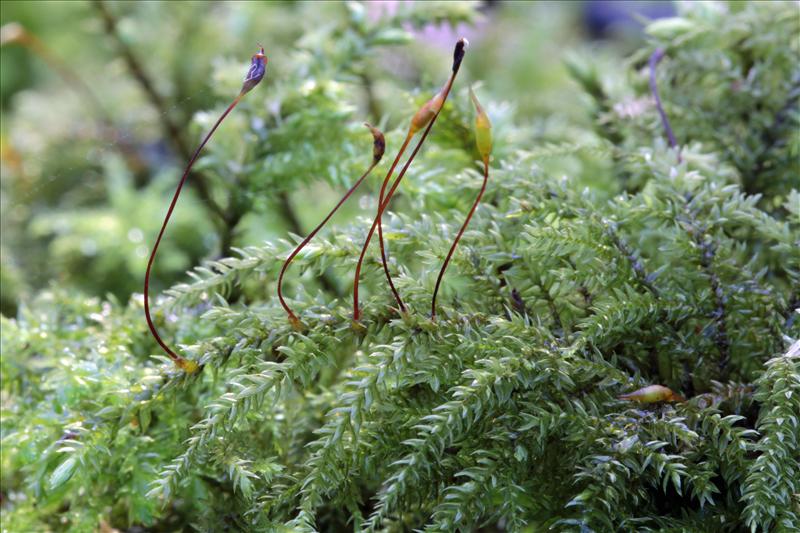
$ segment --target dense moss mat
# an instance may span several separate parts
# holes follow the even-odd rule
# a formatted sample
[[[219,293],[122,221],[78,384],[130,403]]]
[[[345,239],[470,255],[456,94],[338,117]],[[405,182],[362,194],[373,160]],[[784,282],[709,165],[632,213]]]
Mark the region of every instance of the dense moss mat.
[[[277,273],[296,243],[272,237],[255,247],[238,225],[230,255],[208,262],[158,297],[155,318],[163,335],[201,368],[188,376],[159,353],[145,326],[139,286],[143,270],[135,250],[153,235],[174,173],[136,190],[121,156],[106,158],[99,172],[108,177],[110,200],[97,211],[72,210],[37,222],[44,235],[71,223],[75,232],[54,237],[53,257],[64,259],[90,235],[111,231],[88,270],[67,261],[65,277],[41,289],[21,271],[3,268],[4,287],[18,287],[16,318],[2,317],[2,520],[6,531],[171,531],[193,527],[206,531],[476,530],[543,531],[793,531],[800,525],[800,317],[799,16],[795,3],[682,4],[680,17],[650,23],[648,44],[622,60],[577,53],[566,62],[572,77],[550,119],[532,119],[493,97],[492,76],[477,89],[494,125],[495,146],[488,189],[446,273],[435,324],[428,317],[432,290],[442,261],[482,181],[470,128],[470,50],[455,90],[384,220],[392,273],[411,312],[396,314],[374,245],[363,272],[363,328],[353,327],[350,293],[353,271],[376,201],[373,194],[364,215],[324,231],[293,263],[285,291],[307,330],[293,330],[275,296]],[[272,56],[266,80],[220,131],[200,164],[215,198],[254,228],[286,190],[324,178],[333,185],[347,183],[371,161],[371,144],[353,95],[385,46],[408,40],[401,23],[419,27],[433,20],[470,21],[477,15],[472,4],[419,5],[382,22],[369,22],[362,5],[350,4],[332,23],[298,37],[285,29],[286,54]],[[159,276],[173,276],[221,242],[226,226],[188,198]],[[408,118],[444,79],[450,58],[443,56],[438,74],[415,93],[392,88],[397,116]],[[685,396],[686,402],[633,404],[617,397],[655,383]],[[653,73],[678,146],[670,147],[650,91],[648,58],[659,47],[665,54]],[[241,65],[228,62],[213,81],[220,96],[237,90]],[[103,284],[105,273],[133,281],[114,295],[87,296],[92,281]],[[391,118],[386,159],[398,148],[407,122]],[[147,210],[146,236],[129,234],[138,200]],[[21,237],[12,235],[8,253],[25,255]],[[218,236],[203,246],[196,239],[211,232]],[[97,227],[103,215],[118,222]]]

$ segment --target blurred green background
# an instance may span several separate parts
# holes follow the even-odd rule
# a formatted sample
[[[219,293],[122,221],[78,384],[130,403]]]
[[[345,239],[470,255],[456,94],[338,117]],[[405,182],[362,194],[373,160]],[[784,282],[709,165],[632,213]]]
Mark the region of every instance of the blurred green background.
[[[199,162],[180,201],[154,269],[156,290],[163,290],[203,260],[229,254],[231,248],[307,232],[331,208],[342,191],[359,175],[369,157],[369,137],[359,124],[365,119],[385,129],[392,154],[416,105],[444,80],[453,42],[462,34],[472,42],[462,77],[487,89],[491,112],[503,144],[539,144],[575,139],[590,130],[585,98],[564,68],[564,50],[585,50],[610,85],[622,68],[617,59],[642,45],[641,26],[646,17],[669,15],[673,7],[659,2],[423,2],[105,2],[2,2],[2,8],[2,124],[0,135],[2,170],[2,312],[11,317],[25,299],[53,283],[90,294],[124,299],[140,291],[148,254],[187,156],[237,91],[256,43],[263,43],[270,60],[266,79],[220,129]],[[363,213],[379,179],[373,178],[359,197],[347,204],[332,222],[341,223]],[[447,143],[468,142],[457,128],[441,129]],[[561,158],[551,170],[569,172],[569,158]],[[603,172],[598,168],[597,187],[603,188]]]

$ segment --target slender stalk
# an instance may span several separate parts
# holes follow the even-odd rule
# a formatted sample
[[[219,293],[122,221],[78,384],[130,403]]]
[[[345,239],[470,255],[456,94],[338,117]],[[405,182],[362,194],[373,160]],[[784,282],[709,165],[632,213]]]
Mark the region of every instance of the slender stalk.
[[[385,140],[383,134],[378,130],[365,122],[365,124],[372,132],[374,140],[373,155],[373,161],[363,175],[358,179],[317,227],[313,229],[309,235],[303,240],[287,258],[281,269],[278,280],[278,296],[281,304],[286,311],[288,316],[288,320],[295,329],[299,330],[303,329],[302,323],[297,316],[285,301],[282,292],[282,285],[284,274],[295,257],[314,237],[361,184],[381,160],[385,150]]]
[[[282,190],[278,190],[275,194],[271,204],[288,231],[296,235],[300,235],[304,234],[303,226],[296,210],[293,205],[292,198],[288,191]],[[318,280],[322,290],[335,297],[341,296],[341,291],[337,279],[327,270],[322,272]]]
[[[379,198],[378,212],[369,231],[358,261],[354,278],[353,318],[357,322],[360,318],[359,299],[359,278],[366,250],[378,225],[379,229],[382,265],[391,290],[402,312],[406,310],[401,298],[393,283],[389,270],[382,233],[382,216],[399,184],[422,145],[439,115],[452,87],[453,82],[460,68],[468,42],[462,38],[456,43],[451,74],[443,89],[423,106],[414,116],[406,139],[392,167],[393,170],[411,138],[420,128],[425,127],[424,131],[413,151],[385,197],[381,194]],[[383,192],[391,175],[391,171],[384,181]]]
[[[180,356],[166,344],[158,332],[151,316],[149,301],[149,289],[151,272],[158,249],[183,187],[192,168],[200,153],[221,123],[236,106],[244,95],[257,85],[264,76],[267,61],[262,47],[259,53],[255,54],[251,60],[251,65],[240,92],[217,120],[211,129],[205,136],[189,161],[179,182],[166,214],[148,261],[144,283],[144,300],[145,316],[149,330],[157,342],[175,364],[190,374],[198,369],[197,364]]]
[[[185,364],[185,360],[174,352],[162,339],[157,330],[152,320],[150,311],[149,300],[149,286],[152,266],[164,233],[175,207],[181,191],[190,171],[201,151],[217,128],[228,114],[233,110],[235,106],[239,103],[241,96],[237,96],[234,100],[222,114],[202,141],[189,161],[177,187],[160,230],[148,261],[145,278],[144,287],[144,300],[145,314],[149,329],[158,343],[171,359],[179,366],[183,368]]]
[[[356,322],[360,319],[359,300],[359,280],[365,254],[370,241],[375,232],[376,228],[379,224],[380,218],[394,192],[399,184],[399,181],[395,181],[387,196],[383,202],[379,202],[378,214],[374,220],[369,231],[365,242],[362,248],[355,272],[354,280],[353,307],[354,305],[353,317]],[[404,174],[413,158],[419,150],[433,123],[432,121],[423,133],[423,135],[415,147],[410,158],[403,167],[400,176]],[[402,307],[402,303],[399,299],[399,294],[396,294],[396,298]]]
[[[383,204],[386,190],[389,182],[396,166],[414,135],[415,131],[409,130],[409,131],[400,149],[397,154],[393,163],[383,182],[379,193],[378,212],[380,212],[380,206]],[[382,224],[379,223],[378,228],[380,242],[381,246],[382,262],[383,269],[388,281],[390,289],[395,296],[401,312],[405,313],[406,309],[394,284],[388,269],[388,265],[384,249],[384,244],[382,228]],[[357,291],[357,285],[355,290]]]
[[[440,270],[436,283],[432,299],[431,310],[431,320],[436,321],[436,300],[439,288],[446,269],[459,242],[471,219],[485,191],[489,174],[489,164],[492,148],[491,122],[470,86],[470,96],[476,111],[475,126],[475,134],[476,146],[484,164],[483,183],[481,189],[455,239]]]
[[[438,292],[446,269],[459,242],[471,219],[486,189],[489,175],[489,162],[487,158],[484,162],[483,183],[478,195],[475,200],[451,247],[441,268],[438,276],[432,298],[431,313],[431,319],[436,321],[436,301]]]
[[[668,118],[662,104],[658,89],[656,77],[656,68],[665,55],[665,50],[662,48],[657,48],[650,57],[648,62],[649,68],[649,86],[655,101],[656,107],[658,112],[670,146],[673,150],[678,148],[676,139]],[[677,158],[679,163],[682,161],[680,150],[678,150]]]
[[[419,141],[417,147],[413,152],[400,174],[397,177],[389,195],[385,200],[387,207],[395,190],[404,176],[406,171],[412,162],[418,151],[436,120],[450,92],[452,85],[460,67],[461,62],[460,59],[455,62],[450,76],[444,88],[438,96],[441,97],[441,103],[433,116],[430,120],[430,124]],[[398,292],[393,282],[388,266],[388,262],[382,228],[382,215],[386,208],[384,207],[378,211],[378,224],[379,242],[383,269],[388,283],[401,311],[405,313],[406,309]],[[380,203],[384,204],[384,199],[381,199]],[[462,46],[461,57],[463,57],[463,48]]]

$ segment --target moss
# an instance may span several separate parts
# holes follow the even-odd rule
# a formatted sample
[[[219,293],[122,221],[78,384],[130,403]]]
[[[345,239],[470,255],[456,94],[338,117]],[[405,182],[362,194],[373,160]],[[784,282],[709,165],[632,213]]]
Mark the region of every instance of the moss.
[[[87,281],[117,272],[128,253],[108,245],[109,261],[43,286],[23,268],[42,251],[25,249],[19,225],[2,252],[26,286],[15,318],[2,317],[2,518],[9,531],[197,528],[211,531],[470,530],[792,530],[798,523],[799,370],[800,203],[795,138],[796,5],[790,3],[686,5],[680,19],[652,25],[648,45],[607,73],[575,57],[569,64],[589,103],[581,120],[540,124],[492,98],[493,78],[480,91],[493,127],[493,167],[485,194],[453,257],[437,303],[436,323],[428,315],[437,273],[483,180],[472,139],[468,91],[471,47],[443,113],[384,220],[394,279],[409,312],[397,314],[374,245],[369,249],[362,278],[362,317],[353,322],[349,283],[375,207],[374,186],[366,216],[338,222],[296,256],[284,290],[299,321],[289,321],[276,296],[279,268],[296,243],[256,232],[263,211],[280,193],[321,178],[337,186],[360,174],[373,152],[361,128],[353,74],[377,71],[370,60],[397,42],[398,26],[475,16],[469,4],[436,3],[370,23],[359,4],[321,8],[336,18],[286,48],[283,64],[270,53],[270,66],[287,70],[253,93],[199,162],[222,209],[237,212],[231,254],[209,258],[154,302],[160,330],[191,366],[179,368],[160,354],[145,325],[141,295],[87,295]],[[136,191],[124,159],[115,157],[103,170],[113,201],[99,200],[100,213],[128,229],[140,199],[154,213],[174,173]],[[165,272],[179,273],[195,256],[178,243],[197,239],[193,216],[220,241],[225,230],[201,202],[187,202],[183,236],[164,257]],[[648,59],[658,47],[666,51],[654,76],[678,146],[669,147],[658,110],[650,102]],[[618,396],[657,384],[687,401],[633,403]],[[62,220],[82,221],[71,242],[95,231],[78,204],[65,204]],[[393,84],[391,104],[410,116],[421,98]],[[213,85],[225,94],[238,66],[225,63]],[[388,150],[398,149],[406,122],[388,124]],[[120,276],[142,278],[141,260]],[[247,246],[255,234],[270,237],[260,246]],[[19,204],[27,214],[42,209],[31,201]],[[298,35],[283,27],[282,38],[291,43]]]

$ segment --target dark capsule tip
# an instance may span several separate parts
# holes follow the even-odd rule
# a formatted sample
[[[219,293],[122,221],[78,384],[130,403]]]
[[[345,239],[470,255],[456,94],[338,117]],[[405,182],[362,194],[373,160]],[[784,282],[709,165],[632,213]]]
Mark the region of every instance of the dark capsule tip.
[[[365,121],[364,125],[370,130],[372,134],[374,139],[373,152],[373,159],[375,165],[382,159],[385,151],[385,138],[382,132]]]
[[[453,70],[454,72],[458,70],[465,54],[466,49],[469,45],[469,41],[465,38],[461,38],[456,44],[454,49]]]

